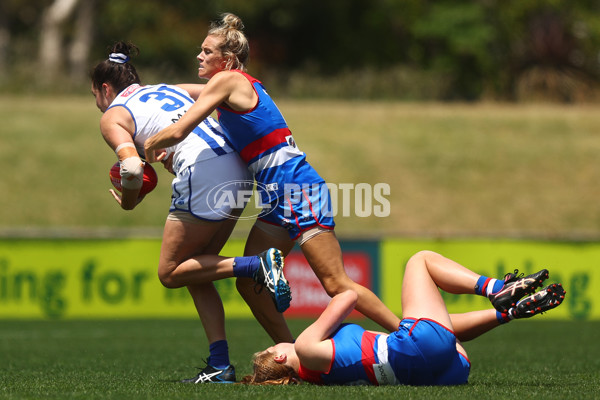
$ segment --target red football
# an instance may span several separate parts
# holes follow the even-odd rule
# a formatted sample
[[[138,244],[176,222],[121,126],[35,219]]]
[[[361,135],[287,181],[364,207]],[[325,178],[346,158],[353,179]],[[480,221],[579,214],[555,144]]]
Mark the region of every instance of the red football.
[[[156,172],[150,163],[145,162],[144,167],[143,184],[139,195],[142,196],[147,194],[151,192],[156,186],[158,182],[158,178]],[[120,165],[118,161],[111,167],[109,175],[111,182],[117,191],[121,192],[122,190],[121,184]]]

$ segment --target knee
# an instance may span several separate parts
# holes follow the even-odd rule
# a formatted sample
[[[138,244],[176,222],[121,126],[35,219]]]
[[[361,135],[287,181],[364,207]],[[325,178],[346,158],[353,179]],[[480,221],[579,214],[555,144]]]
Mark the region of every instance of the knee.
[[[161,268],[159,265],[158,276],[159,280],[164,287],[169,288],[178,288],[182,286],[178,284],[175,281],[174,276],[173,269],[165,268]]]
[[[409,260],[407,264],[407,268],[410,265],[420,264],[425,263],[433,257],[437,255],[438,254],[434,252],[429,250],[423,250],[414,254]],[[420,263],[415,263],[418,262]]]
[[[346,274],[342,277],[326,277],[321,280],[323,287],[328,295],[332,297],[345,291],[349,289],[353,289],[357,284],[350,279]]]
[[[170,275],[163,275],[159,274],[159,279],[161,283],[164,287],[172,289],[180,287],[180,286],[176,284]]]

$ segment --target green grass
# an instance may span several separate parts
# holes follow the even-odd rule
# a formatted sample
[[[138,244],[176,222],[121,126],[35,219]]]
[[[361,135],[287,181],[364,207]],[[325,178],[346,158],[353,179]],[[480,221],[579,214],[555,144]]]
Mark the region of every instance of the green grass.
[[[300,101],[281,100],[279,104],[301,149],[307,152],[309,160],[326,180],[333,183],[388,183],[391,188],[391,216],[384,218],[336,217],[338,232],[343,237],[396,235],[417,236],[489,235],[502,237],[529,236],[548,238],[600,237],[600,209],[597,205],[600,194],[600,171],[598,167],[600,114],[595,105],[495,104],[428,104],[385,102]],[[98,122],[101,115],[91,97],[20,97],[0,96],[1,139],[0,164],[3,176],[0,182],[0,228],[126,228],[139,227],[151,234],[160,235],[170,198],[170,175],[159,169],[160,185],[134,212],[121,211],[109,194],[108,170],[116,159],[99,135]],[[245,237],[250,223],[241,223],[236,235]]]
[[[600,237],[600,171],[598,167],[600,114],[595,106],[472,104],[422,104],[349,102],[279,101],[282,109],[299,145],[322,176],[332,183],[388,183],[391,187],[391,215],[387,218],[336,217],[338,235],[346,237],[405,235],[412,236],[492,235],[497,236],[532,236],[552,238]],[[554,398],[583,399],[598,398],[600,374],[599,322],[549,321],[516,321],[465,345],[472,363],[470,383],[466,386],[426,388],[402,387],[254,387],[226,385],[180,385],[172,380],[191,376],[206,354],[207,345],[200,323],[192,320],[80,321],[0,321],[0,399],[103,399],[247,399],[278,398],[297,399],[375,399]],[[134,229],[135,234],[159,235],[170,200],[170,176],[158,168],[160,185],[134,212],[121,211],[109,194],[108,170],[116,159],[99,135],[98,122],[100,115],[92,97],[0,97],[0,170],[0,231],[16,234],[36,233],[38,229],[69,229],[79,236],[107,228]],[[253,320],[228,320],[228,332],[232,360],[238,368],[238,378],[250,372],[249,355],[271,344],[267,337]],[[308,321],[289,320],[293,332],[298,333]],[[245,237],[250,223],[241,221],[235,235]]]
[[[600,329],[600,322],[553,322],[540,320],[516,321],[491,332],[465,345],[472,363],[470,384],[457,387],[320,387],[307,384],[293,387],[253,387],[238,385],[186,385],[172,382],[183,377],[191,377],[206,355],[207,345],[199,322],[191,320],[23,321],[2,321],[0,328],[1,379],[0,399],[251,399],[400,399],[461,399],[470,398],[503,399],[513,398],[526,399],[597,399],[600,379],[600,348],[597,344],[597,333]],[[250,372],[249,355],[270,345],[270,341],[254,320],[229,320],[228,327],[231,358],[237,369],[238,379]],[[309,322],[302,320],[291,320],[289,325],[296,334]]]

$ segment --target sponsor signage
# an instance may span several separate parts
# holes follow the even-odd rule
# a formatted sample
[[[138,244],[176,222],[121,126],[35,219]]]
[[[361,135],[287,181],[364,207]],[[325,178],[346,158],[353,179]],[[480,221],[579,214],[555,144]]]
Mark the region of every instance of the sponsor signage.
[[[301,252],[294,250],[285,260],[285,275],[289,282],[292,289],[292,302],[290,307],[285,316],[313,317],[320,314],[328,304],[330,298]],[[372,288],[372,260],[368,252],[355,250],[344,252],[343,259],[347,275],[354,281],[368,288]],[[363,315],[353,311],[352,317],[359,317]]]
[[[92,240],[4,239],[0,241],[0,319],[155,318],[198,318],[193,303],[186,289],[166,289],[160,284],[156,272],[160,248],[160,239],[96,239]],[[558,308],[544,315],[542,319],[600,320],[600,299],[593,290],[600,285],[600,243],[588,243],[497,240],[422,240],[394,239],[380,241],[341,241],[347,273],[353,280],[373,290],[393,312],[402,315],[400,296],[404,267],[410,256],[423,249],[435,251],[483,275],[499,278],[516,269],[525,275],[546,267],[551,272],[548,282],[561,282],[567,291],[565,302]],[[316,317],[330,300],[301,252],[295,248],[286,259],[285,273],[292,286],[292,304],[285,317]],[[250,310],[236,290],[234,278],[214,282],[223,301],[227,318],[252,317]],[[479,296],[443,294],[450,313],[456,313],[489,308],[489,300]],[[243,253],[244,240],[231,240],[224,248],[222,255],[235,256]]]
[[[596,294],[600,279],[600,242],[552,242],[517,240],[387,240],[382,243],[382,277],[381,298],[390,309],[400,315],[402,311],[400,296],[400,290],[405,264],[412,255],[421,250],[431,250],[439,253],[482,275],[502,279],[506,273],[511,273],[516,269],[527,275],[544,268],[549,270],[550,276],[544,285],[554,282],[561,282],[567,293],[564,302],[558,308],[531,320],[566,319],[588,320],[600,318],[600,300]],[[443,294],[449,313],[459,313],[476,310],[490,308],[490,301],[481,296],[463,295],[451,295]]]
[[[84,240],[28,240],[0,240],[0,318],[50,318],[57,319],[80,318],[198,318],[190,296],[186,289],[167,289],[160,284],[156,272],[160,248],[160,239]],[[294,250],[286,260],[285,272],[292,284],[293,306],[286,312],[285,316],[317,316],[330,300],[300,251]],[[377,262],[377,243],[349,243],[342,246],[348,250],[344,257],[348,273],[353,279],[370,288],[373,282],[373,267]],[[235,280],[231,278],[214,282],[223,301],[227,317],[252,317],[251,312],[235,288]],[[231,240],[221,253],[229,257],[243,254],[244,242],[240,240]]]

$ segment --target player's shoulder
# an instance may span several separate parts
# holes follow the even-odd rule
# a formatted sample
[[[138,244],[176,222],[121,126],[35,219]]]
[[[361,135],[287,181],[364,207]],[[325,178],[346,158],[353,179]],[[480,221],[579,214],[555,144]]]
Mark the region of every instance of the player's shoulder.
[[[209,83],[228,84],[236,84],[244,82],[249,82],[252,77],[238,70],[227,70],[225,71],[221,71],[215,74],[209,81]]]
[[[121,128],[125,127],[132,132],[135,130],[134,118],[129,108],[121,104],[114,104],[104,112],[100,120],[100,129],[103,134],[107,134],[117,128]]]
[[[248,93],[252,88],[251,83],[242,75],[233,71],[220,71],[213,76],[208,82],[202,93],[215,94],[224,99],[236,93]]]

